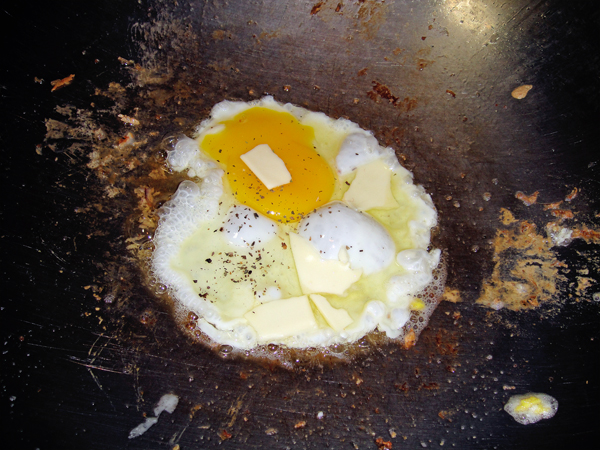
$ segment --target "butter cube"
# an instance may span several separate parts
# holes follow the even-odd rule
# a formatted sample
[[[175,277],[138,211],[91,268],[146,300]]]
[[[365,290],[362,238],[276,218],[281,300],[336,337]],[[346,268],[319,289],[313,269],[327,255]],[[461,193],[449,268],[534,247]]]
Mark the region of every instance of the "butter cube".
[[[353,320],[345,309],[337,309],[331,306],[327,299],[321,295],[317,294],[312,294],[309,296],[323,317],[331,328],[338,332],[342,330],[352,323],[353,323]]]
[[[252,327],[257,331],[259,341],[264,343],[270,340],[277,340],[318,329],[318,327],[308,297],[306,295],[298,297],[294,297],[265,303],[247,312],[244,316]]]
[[[327,293],[343,295],[347,288],[359,279],[362,274],[362,270],[357,270],[351,269],[348,262],[343,263],[338,260],[329,260],[321,258],[318,250],[305,238],[294,233],[289,234],[292,252],[301,287],[303,293],[307,294],[314,293]]]
[[[245,154],[241,155],[241,159],[249,168],[269,190],[291,182],[291,176],[283,160],[273,152],[269,145],[265,144],[260,144]]]
[[[358,167],[356,176],[349,188],[344,195],[343,200],[345,203],[361,211],[364,211],[375,208],[383,208],[388,209],[395,208],[399,206],[392,193],[391,188],[391,177],[393,172],[389,169],[381,159],[377,159],[369,163]]]

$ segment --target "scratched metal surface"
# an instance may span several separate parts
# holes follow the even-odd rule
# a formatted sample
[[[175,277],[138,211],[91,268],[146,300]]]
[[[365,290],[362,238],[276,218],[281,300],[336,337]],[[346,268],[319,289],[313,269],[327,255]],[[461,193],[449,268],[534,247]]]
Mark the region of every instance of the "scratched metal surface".
[[[1,152],[4,190],[1,233],[3,270],[1,403],[3,436],[20,448],[183,448],[376,448],[379,436],[396,448],[565,448],[597,441],[600,413],[598,304],[573,298],[556,313],[493,311],[475,305],[482,281],[492,270],[491,238],[496,231],[498,208],[505,207],[533,220],[537,217],[513,197],[516,190],[562,196],[573,184],[581,187],[580,217],[593,217],[598,211],[598,146],[594,134],[598,121],[598,9],[593,2],[516,2],[439,1],[355,2],[140,2],[63,2],[32,11],[25,5],[6,6],[1,15],[6,25],[18,23],[21,29],[3,43]],[[55,105],[69,103],[85,108],[94,87],[129,79],[116,59],[120,56],[177,68],[183,80],[202,80],[192,111],[184,103],[168,106],[170,114],[194,119],[223,98],[248,100],[264,93],[337,117],[344,116],[375,132],[380,141],[393,146],[416,178],[431,193],[441,218],[436,244],[448,250],[449,286],[461,291],[463,303],[442,302],[415,348],[408,351],[389,346],[350,364],[288,371],[247,361],[225,360],[185,339],[164,308],[141,287],[128,289],[130,308],[106,315],[85,286],[102,274],[124,226],[105,212],[106,242],[86,238],[96,225],[73,211],[86,203],[93,188],[86,157],[45,150],[35,153],[45,134],[44,119],[53,115]],[[559,411],[553,419],[528,426],[517,425],[501,408],[510,395],[530,391],[546,392],[559,399]],[[178,407],[137,439],[128,439],[128,432],[144,420],[164,393],[179,395]],[[170,19],[177,18],[177,40],[166,30],[146,40],[132,24]],[[562,252],[563,260],[584,266],[599,253],[595,246],[577,243]],[[52,80],[75,72],[77,83],[50,96],[48,84],[35,84],[34,76]],[[133,312],[147,307],[156,312],[157,323],[149,327],[136,322]],[[524,102],[510,99],[510,90],[523,83],[535,85]],[[489,203],[482,199],[484,191],[493,194]],[[181,32],[190,31],[194,45]]]

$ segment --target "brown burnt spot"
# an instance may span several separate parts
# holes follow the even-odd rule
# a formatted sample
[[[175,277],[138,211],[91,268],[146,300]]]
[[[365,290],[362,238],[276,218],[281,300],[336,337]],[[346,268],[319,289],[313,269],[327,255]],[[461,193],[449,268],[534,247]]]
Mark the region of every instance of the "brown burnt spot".
[[[521,191],[517,191],[515,194],[515,197],[523,202],[526,206],[530,206],[534,205],[537,201],[538,195],[539,195],[539,191],[537,191],[530,195],[527,195]]]
[[[229,32],[225,30],[216,30],[212,33],[211,37],[212,35],[213,40],[219,40],[232,39],[232,34]]]
[[[448,287],[446,287],[443,294],[442,299],[443,301],[447,301],[453,303],[457,303],[462,301],[462,299],[460,293],[457,289],[453,289]]]
[[[458,352],[458,341],[455,333],[442,329],[436,333],[435,338],[435,342],[437,353],[440,355],[456,355]],[[461,317],[455,317],[455,324],[457,323],[456,321]]]
[[[230,433],[226,430],[221,430],[221,433],[220,431],[219,436],[222,441],[227,440],[232,438],[232,434]]]
[[[439,389],[439,384],[435,382],[432,382],[428,383],[423,383],[419,388],[419,390],[435,390]]]
[[[306,422],[307,421],[303,420],[298,422],[294,425],[294,429],[301,429],[305,427],[306,426]]]
[[[555,210],[560,208],[560,206],[563,202],[562,200],[557,202],[547,204],[543,206],[543,209],[546,210]]]
[[[571,192],[571,193],[566,196],[565,199],[566,202],[570,202],[576,198],[578,194],[579,190],[576,186]]]
[[[317,2],[312,8],[310,12],[310,15],[316,15],[321,9],[324,3],[325,2]]]
[[[381,450],[392,449],[392,442],[390,441],[383,441],[385,440],[381,437],[377,437],[379,438],[376,438],[375,443],[378,449]]]
[[[366,94],[368,95],[374,100],[376,100],[377,96],[387,100],[394,105],[398,102],[399,98],[393,95],[388,87],[376,81],[373,81],[373,90]],[[369,95],[372,93],[374,95]]]
[[[403,382],[402,384],[398,383],[395,384],[394,387],[399,390],[403,392],[408,392],[410,388],[409,387],[407,382]]]
[[[452,411],[442,410],[438,412],[438,417],[439,417],[443,420],[447,420],[452,423],[452,419],[450,417],[454,414]]]
[[[357,72],[357,74],[359,77],[364,76],[367,74],[368,68],[366,68],[366,67],[362,69]]]
[[[600,242],[600,232],[596,230],[591,229],[584,225],[579,228],[573,229],[572,239],[576,239],[579,238],[584,240],[587,242],[591,242],[596,243]]]
[[[569,210],[565,210],[557,209],[551,212],[552,215],[562,220],[568,219],[572,219],[574,216],[573,212]]]
[[[418,58],[416,61],[416,65],[418,70],[421,71],[433,63],[435,61],[423,59],[422,58]]]
[[[448,94],[453,98],[456,98],[456,93],[449,89],[447,89],[446,92]]]
[[[74,74],[69,75],[69,76],[62,79],[59,79],[51,81],[50,83],[52,87],[51,92],[53,92],[57,90],[67,86],[72,83],[73,80],[75,76]]]
[[[372,81],[373,87],[371,91],[367,92],[367,96],[372,100],[376,102],[381,98],[386,100],[394,106],[406,112],[408,112],[415,108],[418,104],[417,100],[413,98],[407,97],[402,100],[398,97],[392,94],[391,90],[386,86],[376,81]]]
[[[154,312],[150,310],[146,310],[140,315],[139,320],[143,325],[151,326],[155,324],[156,324],[157,320]]]
[[[386,20],[386,12],[388,5],[383,2],[367,1],[359,3],[358,11],[356,13],[355,25],[359,32],[359,36],[360,36],[368,40],[375,38],[381,26]]]

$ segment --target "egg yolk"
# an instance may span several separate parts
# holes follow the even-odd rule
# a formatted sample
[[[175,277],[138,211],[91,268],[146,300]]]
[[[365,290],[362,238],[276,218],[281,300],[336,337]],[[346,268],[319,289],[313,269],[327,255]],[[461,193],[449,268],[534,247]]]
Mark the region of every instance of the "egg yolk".
[[[280,222],[296,222],[316,208],[330,201],[335,183],[333,172],[325,160],[318,153],[314,146],[315,136],[313,127],[301,125],[292,114],[261,107],[254,107],[243,112],[228,120],[221,122],[225,127],[222,131],[205,136],[200,145],[207,154],[225,167],[226,176],[233,194],[239,202]],[[239,157],[261,144],[267,144],[278,157],[282,159],[291,176],[291,182],[269,191]]]
[[[515,408],[515,412],[520,413],[530,411],[536,414],[540,414],[548,411],[550,409],[543,405],[541,399],[532,395],[521,400],[517,407]]]

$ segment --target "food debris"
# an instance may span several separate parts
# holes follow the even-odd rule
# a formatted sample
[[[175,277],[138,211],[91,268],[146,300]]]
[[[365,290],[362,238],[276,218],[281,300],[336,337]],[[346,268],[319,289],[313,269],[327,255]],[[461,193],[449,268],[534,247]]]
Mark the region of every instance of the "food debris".
[[[313,6],[311,10],[310,15],[316,15],[321,9],[323,5],[323,2],[318,2]]]
[[[403,348],[408,349],[414,346],[416,342],[416,336],[415,331],[411,329],[406,335],[404,339]]]
[[[58,79],[50,82],[50,83],[53,87],[52,86],[51,92],[55,92],[54,91],[62,88],[70,84],[73,80],[75,76],[74,74],[69,75],[69,76],[62,79]]]
[[[136,63],[132,60],[128,60],[119,56],[118,58],[117,58],[119,62],[123,65],[128,66],[133,65]]]
[[[511,222],[510,228],[497,230],[493,243],[494,249],[493,259],[495,263],[491,277],[483,283],[481,296],[476,302],[498,310],[504,308],[515,310],[537,308],[540,304],[550,301],[557,292],[557,283],[564,280],[564,276],[560,275],[556,263],[556,258],[551,249],[554,245],[552,240],[538,233],[536,225],[526,221],[516,222]]]
[[[378,449],[381,450],[388,449],[392,449],[392,442],[390,441],[384,441],[382,437],[378,437],[375,441],[376,444]]]
[[[504,208],[501,208],[500,211],[501,215],[500,216],[500,220],[503,225],[507,226],[517,222],[517,221],[512,213],[508,210]]]
[[[577,278],[578,282],[576,289],[576,295],[579,297],[585,297],[588,292],[588,290],[596,285],[596,281],[592,278],[584,277],[579,277]],[[593,294],[592,297],[593,299]]]
[[[118,142],[118,148],[122,148],[121,149],[126,147],[131,146],[135,143],[135,139],[133,134],[129,131],[126,135],[121,138]]]
[[[556,209],[558,210],[553,210],[551,214],[555,217],[556,217],[562,220],[568,219],[572,219],[574,216],[572,211],[568,210],[564,210]]]
[[[559,209],[560,205],[564,202],[562,200],[560,201],[544,205],[543,209],[546,210],[554,210]]]
[[[137,438],[143,434],[152,426],[157,422],[160,415],[164,410],[171,415],[178,405],[179,397],[173,394],[166,394],[162,396],[154,409],[154,417],[149,417],[139,425],[131,430],[128,437],[130,439]]]
[[[453,413],[454,412],[443,410],[442,410],[438,412],[438,417],[439,417],[444,420],[449,420],[447,421],[452,422],[452,420],[450,417]]]
[[[570,194],[568,194],[565,198],[565,200],[566,202],[570,202],[576,198],[578,194],[578,190],[579,191],[577,187],[575,187]]]
[[[305,427],[306,425],[306,421],[303,420],[298,422],[294,425],[295,430],[296,429],[300,429]]]
[[[457,289],[453,289],[446,287],[444,290],[443,297],[442,295],[442,300],[447,301],[453,303],[461,302],[462,300],[460,294],[460,293]]]
[[[591,242],[595,243],[600,242],[600,232],[596,230],[591,229],[584,225],[582,225],[581,228],[574,228],[573,231],[572,238],[575,239],[579,238],[583,239],[587,242]]]
[[[528,92],[534,87],[531,85],[521,85],[513,90],[511,94],[512,97],[519,100],[523,99],[527,96]]]
[[[222,430],[219,434],[220,439],[223,441],[231,438],[232,436],[233,435],[226,430]]]
[[[129,125],[136,126],[140,125],[140,121],[135,118],[121,114],[118,114],[118,118],[124,123]]]
[[[529,196],[520,191],[516,191],[515,197],[523,202],[526,206],[530,206],[536,203],[539,194],[539,190],[530,195]]]

